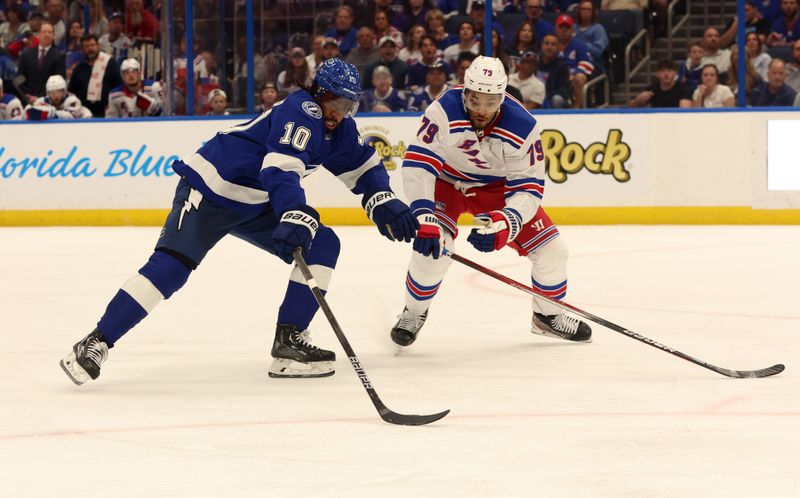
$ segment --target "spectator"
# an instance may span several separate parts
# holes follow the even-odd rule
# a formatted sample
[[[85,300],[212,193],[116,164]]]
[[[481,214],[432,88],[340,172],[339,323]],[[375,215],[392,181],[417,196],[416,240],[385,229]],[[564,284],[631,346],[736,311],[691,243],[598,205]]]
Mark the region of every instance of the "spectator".
[[[792,60],[786,67],[787,78],[786,79],[786,83],[796,92],[800,93],[800,40],[796,40],[792,46]]]
[[[677,71],[675,64],[669,59],[659,61],[656,70],[658,81],[654,83],[646,90],[640,93],[629,102],[629,107],[676,108],[692,108],[692,92],[686,88],[682,82],[678,81],[676,77]]]
[[[439,62],[427,67],[426,84],[424,88],[420,88],[414,91],[409,101],[408,108],[409,111],[425,111],[429,105],[445,92],[448,88],[446,81],[447,75],[441,62]]]
[[[421,59],[420,47],[422,38],[427,34],[424,27],[420,25],[415,25],[409,32],[407,45],[400,50],[398,57],[409,66]]]
[[[702,69],[702,61],[704,53],[704,49],[700,43],[694,42],[688,48],[687,60],[681,66],[678,78],[690,92],[694,92],[700,82]]]
[[[768,80],[756,86],[748,99],[748,104],[752,106],[792,106],[794,102],[797,92],[790,87],[785,83],[786,75],[785,62],[781,59],[776,58],[771,61],[768,70]]]
[[[427,13],[432,7],[428,4],[428,0],[402,0],[402,10],[397,13],[391,21],[392,25],[396,27],[401,33],[407,33],[414,24],[425,25],[426,17]]]
[[[360,99],[360,103],[359,107],[360,111],[369,112],[378,104],[386,105],[393,112],[397,112],[406,110],[408,100],[405,93],[393,87],[392,83],[393,77],[390,69],[384,66],[378,66],[371,72],[372,84],[372,88],[365,90]]]
[[[109,21],[105,14],[105,8],[102,0],[89,0],[89,20],[90,18],[89,32],[94,34],[99,38],[107,34],[109,31],[108,25]]]
[[[584,106],[583,89],[594,71],[594,66],[592,61],[592,57],[587,48],[581,43],[574,40],[574,36],[573,27],[574,23],[573,18],[565,14],[561,14],[556,20],[556,35],[559,45],[559,55],[570,67],[573,90],[573,104],[575,108],[580,108]]]
[[[81,44],[81,40],[84,30],[80,22],[74,21],[70,23],[67,37],[65,37],[65,43],[63,47],[65,55],[66,79],[70,79],[75,66],[83,60],[83,54]]]
[[[246,104],[248,74],[247,51],[247,40],[246,36],[240,36],[237,42],[237,46],[234,59],[233,86],[233,98],[236,107],[244,107]],[[254,87],[260,86],[263,82],[267,80],[267,69],[264,57],[258,53],[254,53],[253,61]]]
[[[516,58],[527,52],[537,52],[540,48],[536,40],[536,36],[534,26],[530,21],[526,20],[522,24],[518,29],[513,39],[508,51],[510,56]]]
[[[373,73],[378,66],[386,66],[390,71],[398,89],[403,89],[408,77],[408,66],[402,61],[397,58],[397,48],[393,39],[389,37],[384,37],[379,44],[380,59],[368,66],[365,72],[366,83],[371,85],[373,78]]]
[[[413,90],[424,85],[427,72],[427,67],[441,60],[439,56],[439,52],[434,39],[428,35],[422,38],[420,47],[421,59],[414,64],[408,67],[408,75],[407,88]],[[446,62],[442,62],[448,75],[452,74],[451,66]]]
[[[626,10],[632,12],[635,17],[634,32],[639,32],[644,26],[644,12],[648,5],[648,0],[602,0],[598,6],[604,11],[613,11]],[[656,19],[660,22],[659,16],[657,14]],[[662,12],[666,13],[666,5]]]
[[[120,12],[114,12],[111,16],[108,22],[108,33],[103,35],[99,39],[100,47],[102,51],[112,56],[117,62],[121,62],[127,58],[129,48],[133,43],[122,31],[124,23],[124,15]]]
[[[222,89],[213,89],[210,93],[208,99],[208,104],[210,108],[206,116],[224,116],[231,115],[227,108],[228,104],[227,94]]]
[[[543,37],[541,43],[542,51],[536,73],[537,77],[545,83],[545,100],[543,108],[564,108],[572,105],[573,97],[572,85],[570,79],[570,67],[559,55],[558,38],[551,33]]]
[[[727,72],[730,64],[730,49],[720,49],[720,39],[719,32],[715,27],[710,27],[705,30],[703,41],[704,54],[701,63],[704,66],[708,64],[714,64],[717,68],[720,74]]]
[[[261,113],[271,110],[278,101],[278,92],[275,84],[271,82],[265,83],[260,92],[260,104],[255,107],[255,112],[260,114]]]
[[[757,0],[746,0],[744,6],[745,32],[747,36],[751,33],[755,33],[763,45],[770,32],[771,22],[763,16],[756,6],[758,2]],[[734,17],[720,37],[720,46],[729,46],[737,41],[738,18]]]
[[[311,53],[305,57],[308,64],[310,73],[313,77],[316,73],[316,69],[319,64],[323,61],[323,45],[325,38],[322,36],[315,36],[312,43],[311,49]]]
[[[8,7],[6,21],[0,24],[0,46],[7,47],[14,41],[22,37],[30,29],[27,23],[23,22],[24,14],[21,8],[15,4]]]
[[[305,51],[299,47],[295,47],[290,50],[289,59],[289,67],[280,73],[277,79],[277,88],[279,92],[293,93],[303,87],[310,87],[312,80],[305,56]]]
[[[26,120],[36,121],[52,119],[72,119],[91,118],[92,114],[89,109],[81,105],[80,100],[73,94],[67,91],[67,87],[66,82],[61,75],[54,75],[49,77],[46,83],[46,96],[37,98],[34,102],[25,108]]]
[[[111,56],[100,51],[97,37],[91,33],[82,37],[82,47],[85,59],[75,67],[69,85],[69,91],[77,96],[85,107],[89,109],[94,116],[101,117],[105,115],[105,110],[108,104],[108,100],[111,89],[123,84],[118,64]]]
[[[459,54],[456,64],[456,69],[455,73],[450,81],[450,85],[455,86],[464,84],[464,76],[465,72],[472,62],[477,56],[470,52],[466,52]]]
[[[29,28],[29,32],[24,36],[27,38],[33,37],[37,37],[40,31],[42,25],[45,21],[43,13],[37,10],[32,9],[29,14],[27,23]]]
[[[105,112],[105,117],[122,118],[156,116],[160,115],[162,110],[162,101],[153,81],[148,79],[142,79],[140,62],[133,58],[129,58],[122,62],[120,68],[123,84],[110,92],[108,106]]]
[[[749,54],[745,55],[745,83],[744,87],[745,95],[745,101],[749,100],[752,91],[762,80],[753,66]],[[729,71],[728,75],[727,84],[735,96],[737,96],[740,86],[738,83],[738,46],[734,45],[731,49],[731,58]],[[757,35],[754,33],[751,34],[757,39]]]
[[[3,80],[4,79],[0,78],[0,121],[9,120],[23,120],[23,107],[21,102],[15,95],[4,93]]]
[[[485,4],[484,0],[472,0],[472,3],[468,10],[468,14],[473,23],[474,32],[482,34],[484,32],[485,24]]]
[[[798,9],[798,0],[781,0],[780,4],[780,8],[782,16],[774,20],[770,30],[771,31],[766,40],[766,44],[769,46],[789,45],[796,40],[800,39],[800,9]]]
[[[380,10],[387,14],[389,23],[392,23],[395,13],[393,9],[393,0],[349,0],[344,2],[351,7],[355,13],[355,26],[370,26],[374,21],[375,13]]]
[[[734,95],[728,86],[719,83],[719,71],[716,65],[711,63],[703,65],[701,73],[701,82],[692,95],[693,107],[698,108],[709,108],[730,107],[734,107]]]
[[[204,49],[195,59],[194,66],[194,76],[198,84],[205,85],[214,85],[218,86],[220,82],[218,65],[214,53]]]
[[[609,44],[609,40],[605,29],[602,25],[597,23],[597,10],[591,0],[581,0],[578,4],[576,10],[576,23],[574,27],[574,39],[578,42],[583,44],[588,50],[592,57],[592,62],[599,72],[603,72],[605,67],[604,60],[604,54],[608,48]]]
[[[546,93],[544,82],[536,77],[536,71],[539,58],[534,52],[525,52],[519,58],[515,73],[508,77],[508,84],[517,88],[522,96],[521,100],[526,109],[530,110],[542,107],[545,99]]]
[[[68,6],[67,13],[67,25],[77,21],[84,25],[84,7],[88,6],[89,12],[89,32],[95,34],[99,38],[108,33],[108,19],[105,14],[105,6],[102,0],[74,0],[66,2]]]
[[[47,18],[54,30],[54,43],[57,45],[61,45],[66,35],[67,30],[64,20],[65,5],[64,0],[47,0],[46,3]]]
[[[449,34],[445,29],[445,17],[441,10],[436,9],[432,9],[427,12],[425,19],[425,25],[427,29],[427,34],[433,37],[437,43],[437,47],[441,50],[443,50],[450,45],[458,42],[458,38]]]
[[[750,59],[753,67],[760,78],[765,81],[767,80],[767,70],[769,63],[772,59],[770,55],[763,50],[763,44],[761,39],[756,32],[750,32],[746,34],[745,45],[746,57]]]
[[[358,70],[363,82],[366,68],[371,64],[376,62],[380,57],[379,51],[375,44],[374,34],[371,28],[367,27],[361,27],[357,33],[357,46],[350,52],[345,60],[355,66]]]
[[[30,47],[22,51],[19,58],[18,69],[18,76],[24,76],[25,80],[19,87],[25,94],[27,102],[32,104],[37,98],[45,95],[45,83],[51,75],[65,75],[65,54],[57,50],[54,44],[53,26],[49,22],[41,23],[38,47]]]
[[[398,48],[402,48],[404,45],[403,34],[396,28],[390,24],[387,12],[383,10],[376,10],[374,16],[373,22],[374,30],[374,39],[373,44],[377,45],[378,41],[387,36],[393,39]]]
[[[452,45],[446,48],[443,55],[444,61],[452,66],[461,52],[470,52],[478,56],[480,49],[480,44],[477,39],[474,24],[470,21],[464,21],[459,24],[458,31],[459,40],[457,44]]]
[[[144,0],[126,0],[129,2],[126,14],[125,34],[132,39],[138,39],[155,40],[158,35],[159,25],[158,20],[152,13],[145,9]]]
[[[516,70],[505,47],[502,35],[502,28],[499,27],[499,24],[495,24],[491,30],[492,36],[492,47],[493,57],[498,58],[501,62],[507,74],[511,71]],[[455,65],[455,60],[452,60],[451,65]]]
[[[528,17],[527,20],[533,27],[534,39],[538,45],[543,37],[548,34],[555,34],[555,27],[548,21],[542,18],[543,10],[543,0],[527,0],[525,4],[525,13]]]
[[[334,27],[329,28],[324,34],[324,36],[337,40],[339,50],[343,57],[346,57],[349,53],[356,45],[356,40],[357,34],[356,30],[353,26],[353,9],[346,5],[342,5],[335,10]]]
[[[322,57],[323,61],[328,59],[340,57],[339,45],[338,41],[334,38],[326,37],[323,42],[323,50]]]

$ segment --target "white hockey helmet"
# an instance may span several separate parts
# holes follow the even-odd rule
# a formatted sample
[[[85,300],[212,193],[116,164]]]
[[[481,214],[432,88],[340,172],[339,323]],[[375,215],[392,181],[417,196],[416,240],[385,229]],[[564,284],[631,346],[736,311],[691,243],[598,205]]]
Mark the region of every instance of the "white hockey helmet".
[[[46,84],[46,92],[49,93],[55,91],[62,90],[66,91],[67,87],[66,81],[62,76],[58,75],[52,75],[47,79]]]
[[[483,93],[504,95],[508,80],[505,70],[501,61],[497,58],[482,56],[478,56],[471,64],[464,74],[464,88],[473,91]]]
[[[127,71],[132,70],[140,71],[141,67],[137,59],[133,58],[129,58],[124,60],[121,64],[120,69],[121,74],[123,74]]]

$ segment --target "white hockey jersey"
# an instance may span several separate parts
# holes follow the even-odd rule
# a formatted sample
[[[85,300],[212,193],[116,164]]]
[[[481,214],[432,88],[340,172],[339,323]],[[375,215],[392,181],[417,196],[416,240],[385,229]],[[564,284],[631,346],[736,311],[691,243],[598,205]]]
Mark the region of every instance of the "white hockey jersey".
[[[23,120],[23,108],[20,100],[12,94],[4,94],[0,99],[0,120]]]
[[[521,103],[507,94],[493,123],[484,130],[478,131],[472,127],[462,100],[463,87],[455,87],[444,94],[426,109],[414,143],[408,147],[404,157],[402,174],[405,194],[410,201],[412,211],[419,215],[421,211],[435,212],[434,196],[435,180],[439,178],[462,190],[497,182],[504,182],[507,208],[516,209],[524,223],[532,219],[540,206],[544,191],[545,159],[537,122]]]
[[[37,98],[34,103],[25,107],[25,113],[28,120],[57,119],[72,119],[91,118],[93,116],[90,110],[83,106],[79,98],[73,94],[68,92],[60,106],[54,106],[48,96]]]
[[[141,90],[137,92],[133,92],[124,85],[114,88],[109,95],[109,100],[105,115],[107,117],[130,117],[157,116],[161,114],[162,108],[162,102],[157,88],[152,80],[144,79]]]

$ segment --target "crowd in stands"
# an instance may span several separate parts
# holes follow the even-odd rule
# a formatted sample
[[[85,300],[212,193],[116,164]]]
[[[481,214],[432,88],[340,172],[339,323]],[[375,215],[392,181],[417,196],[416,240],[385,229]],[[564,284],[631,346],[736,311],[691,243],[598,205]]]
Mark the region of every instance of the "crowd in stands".
[[[493,55],[501,59],[509,75],[509,92],[529,108],[575,108],[598,105],[603,97],[584,90],[592,79],[611,72],[612,48],[602,12],[628,10],[635,19],[633,33],[643,28],[653,40],[666,35],[667,0],[493,0],[487,4],[484,0],[342,0],[316,16],[310,28],[289,32],[280,24],[281,9],[266,0],[253,59],[256,111],[266,111],[290,93],[311,84],[317,66],[327,58],[340,57],[358,67],[364,88],[359,112],[422,111],[448,88],[463,82],[463,73],[475,57],[484,52],[485,8],[493,9],[492,37]],[[0,119],[28,119],[159,116],[162,112],[165,91],[160,59],[154,67],[142,47],[161,47],[160,3],[147,0],[0,0]],[[746,39],[737,46],[738,23],[734,15],[725,26],[707,26],[702,38],[689,45],[685,59],[656,61],[656,81],[644,91],[631,97],[629,107],[725,107],[735,105],[740,91],[749,106],[800,106],[800,0],[746,0],[744,18]],[[220,40],[209,30],[195,28],[192,65],[194,102],[186,102],[189,75],[185,34],[180,20],[176,25],[171,101],[174,114],[185,114],[190,106],[194,113],[223,115],[246,108],[248,83],[247,38],[235,29],[236,40]],[[195,19],[214,21],[214,0],[195,2]],[[738,46],[744,49],[744,81],[738,81]],[[181,16],[182,2],[176,2],[173,17]]]

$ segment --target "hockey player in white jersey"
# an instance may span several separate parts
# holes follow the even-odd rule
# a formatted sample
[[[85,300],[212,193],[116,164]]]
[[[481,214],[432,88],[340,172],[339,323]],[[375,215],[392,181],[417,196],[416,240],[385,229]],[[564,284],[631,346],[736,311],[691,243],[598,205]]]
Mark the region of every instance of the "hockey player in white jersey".
[[[0,120],[23,120],[23,109],[21,101],[15,96],[11,94],[4,93],[3,81],[0,77]]]
[[[308,205],[300,179],[323,168],[335,175],[354,193],[362,196],[362,206],[381,234],[392,240],[411,241],[419,225],[407,206],[392,193],[387,172],[377,152],[360,139],[353,117],[361,90],[359,74],[356,67],[339,59],[329,59],[319,66],[312,85],[295,92],[265,113],[213,136],[194,153],[174,162],[173,168],[180,177],[173,204],[155,248],[145,265],[117,291],[91,333],[75,344],[59,364],[76,385],[98,377],[111,347],[151,312],[158,303],[177,292],[217,242],[230,233],[292,264],[294,250],[300,247],[320,289],[327,289],[340,252],[340,241],[332,229],[322,224],[316,210]],[[277,314],[277,326],[272,347],[271,377],[318,377],[334,374],[335,353],[311,345],[305,332],[319,307],[299,268],[292,268],[285,295]],[[248,296],[244,302],[261,307],[259,296]]]
[[[162,109],[162,103],[158,93],[158,89],[152,80],[141,78],[141,70],[139,61],[134,58],[128,58],[122,62],[120,68],[123,84],[111,90],[109,97],[108,106],[105,113],[106,117],[127,117],[160,116]]]
[[[408,346],[414,342],[427,317],[429,307],[452,260],[441,252],[443,247],[453,252],[459,214],[466,212],[473,213],[480,228],[473,229],[467,239],[478,251],[489,252],[509,246],[530,260],[532,284],[539,291],[555,299],[564,298],[567,287],[567,249],[555,226],[541,206],[545,183],[544,155],[537,122],[521,103],[506,94],[507,77],[499,59],[481,56],[474,60],[465,73],[464,85],[450,90],[429,106],[424,114],[414,143],[409,146],[404,157],[402,173],[405,193],[420,224],[414,243],[406,280],[406,305],[390,334],[393,341],[400,346]],[[562,313],[552,304],[534,299],[531,332],[581,342],[592,339],[589,324]]]
[[[65,79],[59,75],[54,75],[49,77],[46,83],[46,96],[37,98],[33,104],[26,106],[25,111],[26,119],[34,121],[53,119],[72,119],[91,118],[93,113],[84,107],[78,97],[67,91],[67,85]]]

